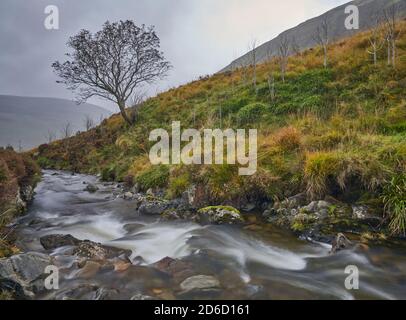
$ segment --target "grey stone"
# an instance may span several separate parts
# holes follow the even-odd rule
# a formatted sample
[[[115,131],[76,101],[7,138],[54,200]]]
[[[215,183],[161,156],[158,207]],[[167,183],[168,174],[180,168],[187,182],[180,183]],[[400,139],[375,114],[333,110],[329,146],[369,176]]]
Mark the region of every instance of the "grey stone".
[[[212,289],[216,289],[220,288],[220,283],[218,279],[212,276],[202,275],[196,275],[198,276],[193,276],[186,279],[180,284],[180,288],[184,291],[188,292],[189,291],[199,290]]]

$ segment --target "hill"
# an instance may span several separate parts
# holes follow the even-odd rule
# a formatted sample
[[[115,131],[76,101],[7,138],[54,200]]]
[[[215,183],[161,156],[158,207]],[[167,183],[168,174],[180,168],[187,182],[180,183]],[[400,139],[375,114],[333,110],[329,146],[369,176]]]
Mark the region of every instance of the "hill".
[[[70,123],[72,133],[84,129],[84,119],[87,115],[92,118],[95,123],[99,123],[101,118],[107,117],[110,113],[104,109],[91,104],[76,105],[73,101],[53,98],[40,98],[0,95],[0,146],[12,145],[17,150],[21,147],[24,151],[37,146],[47,141],[48,132],[52,133],[55,137],[60,137],[62,128],[68,123]]]
[[[370,28],[373,21],[372,17],[378,12],[382,13],[384,9],[396,3],[398,6],[398,17],[406,17],[406,0],[385,1],[379,0],[355,0],[331,10],[318,17],[313,18],[301,24],[282,33],[274,39],[263,44],[256,49],[256,58],[258,62],[265,62],[269,57],[278,55],[278,50],[281,39],[285,38],[292,42],[294,38],[297,49],[304,50],[316,46],[314,38],[317,28],[325,20],[328,22],[329,36],[332,40],[338,40],[353,35],[356,30],[349,30],[345,28],[344,22],[347,16],[344,9],[351,4],[358,6],[360,15],[359,24],[359,31],[364,31]],[[252,50],[241,57],[232,62],[221,71],[229,71],[242,66],[250,65],[252,62]]]
[[[321,48],[312,48],[289,58],[285,83],[282,79],[277,58],[256,67],[257,81],[256,91],[252,84],[253,69],[240,69],[207,77],[161,94],[146,101],[140,110],[137,123],[129,128],[117,114],[94,129],[68,139],[41,146],[35,152],[36,159],[43,167],[101,174],[104,180],[124,181],[129,185],[136,184],[140,190],[163,188],[166,198],[177,198],[192,188],[200,205],[233,205],[240,208],[253,203],[258,208],[271,208],[271,212],[279,212],[278,219],[286,218],[273,205],[280,200],[300,194],[310,200],[333,199],[355,206],[369,206],[384,222],[377,230],[386,230],[388,226],[392,233],[399,234],[405,232],[406,156],[406,34],[402,33],[397,42],[398,55],[395,67],[387,64],[385,49],[379,52],[377,66],[367,52],[370,33],[364,32],[332,44],[329,49],[329,66],[323,69],[323,54]],[[152,143],[147,140],[152,129],[160,128],[170,130],[172,121],[181,121],[182,128],[258,128],[258,170],[255,175],[247,177],[238,176],[238,166],[227,165],[207,166],[151,166],[148,155]],[[353,228],[351,215],[338,219],[335,214],[336,206],[330,205],[327,225]],[[288,222],[293,230],[304,230],[305,224],[315,217],[302,211]],[[406,21],[398,26],[405,29]]]

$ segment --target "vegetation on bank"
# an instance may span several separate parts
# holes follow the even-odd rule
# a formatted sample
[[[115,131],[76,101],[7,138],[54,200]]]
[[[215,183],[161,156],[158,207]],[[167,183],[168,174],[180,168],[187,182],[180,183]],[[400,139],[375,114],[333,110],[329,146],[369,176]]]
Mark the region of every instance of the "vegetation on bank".
[[[96,128],[64,140],[41,146],[33,152],[39,164],[45,168],[64,169],[102,175],[103,179],[123,181],[129,184],[138,183],[143,190],[156,187],[166,188],[168,197],[177,197],[194,184],[201,200],[209,205],[227,204],[242,205],[246,203],[282,199],[305,191],[309,198],[317,200],[329,195],[343,201],[373,206],[387,219],[390,230],[395,234],[404,234],[406,222],[405,202],[406,136],[406,33],[402,32],[397,42],[398,57],[396,67],[388,66],[384,49],[379,52],[376,66],[369,53],[369,33],[365,32],[332,44],[329,49],[329,67],[323,68],[323,52],[321,48],[311,49],[289,58],[284,83],[281,76],[277,58],[256,67],[256,86],[252,82],[253,68],[241,68],[234,71],[205,77],[183,86],[169,90],[145,101],[141,108],[137,107],[137,124],[128,126],[119,115],[112,116]],[[181,121],[182,128],[258,128],[258,170],[255,175],[247,177],[238,176],[238,167],[229,165],[209,166],[152,166],[147,156],[152,143],[148,141],[149,132],[162,127],[170,132],[171,121]],[[404,29],[406,25],[403,21],[398,27]]]
[[[38,166],[29,155],[17,153],[10,148],[0,148],[0,258],[13,254],[17,249],[12,245],[12,241],[9,230],[6,227],[16,216],[25,210],[23,202],[26,199],[23,199],[22,190],[28,187],[34,187],[38,181],[40,176],[40,170]]]

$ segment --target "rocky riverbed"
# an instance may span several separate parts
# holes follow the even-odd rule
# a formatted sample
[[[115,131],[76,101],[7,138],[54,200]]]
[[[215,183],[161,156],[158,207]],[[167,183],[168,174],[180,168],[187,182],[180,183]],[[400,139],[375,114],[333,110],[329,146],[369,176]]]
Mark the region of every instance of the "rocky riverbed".
[[[380,221],[364,208],[344,205],[331,198],[309,203],[302,195],[274,204],[267,204],[259,211],[250,206],[241,211],[227,206],[196,208],[193,203],[193,192],[189,191],[180,199],[169,201],[162,198],[157,190],[141,194],[136,189],[128,190],[121,185],[100,182],[96,177],[45,170],[42,183],[36,188],[36,197],[26,216],[20,218],[12,225],[21,253],[0,261],[0,288],[4,296],[19,299],[165,299],[387,299],[406,298],[406,248],[402,242],[364,243],[361,238],[344,232],[353,229],[356,236],[366,226],[370,228]],[[346,289],[344,283],[347,276],[344,271],[347,265],[356,265],[360,271],[360,289],[351,291]],[[58,288],[49,290],[43,285],[49,274],[45,272],[50,265],[58,269]]]

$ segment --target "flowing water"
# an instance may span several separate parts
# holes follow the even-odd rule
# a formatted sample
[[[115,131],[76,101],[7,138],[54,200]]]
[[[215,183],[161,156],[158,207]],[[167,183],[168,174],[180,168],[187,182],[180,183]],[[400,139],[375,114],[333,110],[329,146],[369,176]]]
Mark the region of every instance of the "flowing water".
[[[18,221],[17,228],[21,246],[28,251],[44,251],[39,242],[39,237],[50,234],[70,234],[81,240],[87,239],[111,246],[132,250],[133,267],[120,273],[110,269],[103,270],[90,277],[77,277],[78,272],[69,256],[64,256],[60,249],[52,253],[63,267],[60,289],[40,297],[45,299],[58,298],[62,292],[85,285],[92,285],[116,290],[116,297],[126,299],[137,293],[149,294],[158,293],[164,298],[178,298],[173,280],[148,266],[166,257],[188,261],[195,269],[196,274],[217,276],[223,289],[211,298],[230,299],[406,299],[406,247],[401,244],[382,246],[370,246],[368,250],[346,250],[330,256],[328,245],[300,240],[290,233],[262,223],[254,216],[249,217],[250,224],[246,226],[204,226],[189,222],[161,222],[158,217],[140,216],[135,209],[135,203],[118,198],[114,194],[115,186],[101,183],[95,177],[58,172],[45,171],[42,181],[36,189],[36,197],[27,215]],[[359,290],[346,290],[345,285],[345,267],[355,265],[359,270]],[[93,194],[84,191],[85,183],[94,183],[101,189]],[[181,298],[194,298],[186,295]]]

